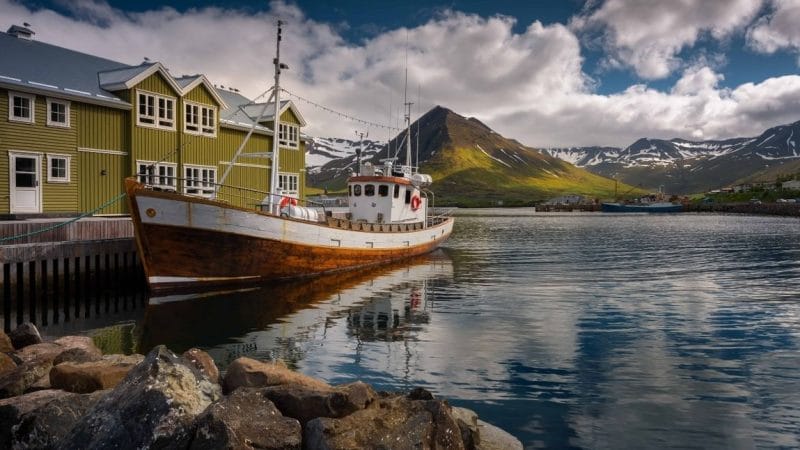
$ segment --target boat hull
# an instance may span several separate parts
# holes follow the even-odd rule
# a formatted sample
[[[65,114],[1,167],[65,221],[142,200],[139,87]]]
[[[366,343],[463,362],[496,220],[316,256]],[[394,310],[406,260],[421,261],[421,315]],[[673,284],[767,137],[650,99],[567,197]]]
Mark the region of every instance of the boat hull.
[[[401,232],[386,232],[358,231],[260,213],[208,200],[170,193],[149,191],[130,186],[128,190],[137,243],[150,288],[160,292],[185,288],[310,277],[315,275],[381,264],[431,252],[448,238],[452,230],[453,220],[449,218],[432,227]]]
[[[677,205],[670,203],[661,203],[645,205],[613,203],[602,203],[601,208],[601,212],[646,213],[676,213],[684,211],[683,205]]]

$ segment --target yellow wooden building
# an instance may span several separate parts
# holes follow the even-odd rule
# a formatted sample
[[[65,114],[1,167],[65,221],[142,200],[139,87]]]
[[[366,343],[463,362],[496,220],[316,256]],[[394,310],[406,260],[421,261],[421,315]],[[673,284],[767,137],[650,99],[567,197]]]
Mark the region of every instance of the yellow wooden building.
[[[247,155],[236,160],[225,183],[263,192],[268,190],[271,166],[268,154],[272,150],[274,106],[255,103],[233,90],[214,86],[204,75],[173,77],[162,63],[146,61],[136,67],[36,41],[32,29],[13,25],[6,33],[0,33],[0,126],[0,218],[40,216],[69,216],[95,210],[122,194],[123,178],[134,175],[160,188],[207,197],[223,195],[213,187],[226,170],[260,112],[264,111],[243,151]],[[279,188],[283,194],[299,198],[304,197],[305,174],[305,143],[300,131],[306,122],[292,101],[281,102],[279,139],[280,149]],[[117,201],[99,210],[97,214],[124,214],[128,211],[124,201]]]

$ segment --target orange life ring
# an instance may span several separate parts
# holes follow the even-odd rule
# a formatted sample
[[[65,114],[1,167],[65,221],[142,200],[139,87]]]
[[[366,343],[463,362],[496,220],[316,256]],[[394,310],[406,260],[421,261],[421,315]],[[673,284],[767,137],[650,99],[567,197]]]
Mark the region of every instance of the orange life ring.
[[[295,198],[287,197],[283,197],[279,205],[280,209],[282,209],[290,204],[293,206],[297,206],[297,201]]]
[[[416,211],[420,208],[421,201],[420,197],[419,197],[415,195],[411,198],[411,202],[410,203],[412,211]]]

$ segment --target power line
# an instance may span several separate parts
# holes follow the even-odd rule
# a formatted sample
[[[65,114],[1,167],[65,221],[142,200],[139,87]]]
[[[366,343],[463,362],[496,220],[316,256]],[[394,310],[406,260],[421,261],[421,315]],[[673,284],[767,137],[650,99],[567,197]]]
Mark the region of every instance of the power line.
[[[393,126],[377,123],[361,119],[332,109],[295,94],[281,87],[282,91],[291,96],[306,103],[321,109],[325,111],[356,122],[370,126],[392,130],[397,131],[401,131],[401,129]]]

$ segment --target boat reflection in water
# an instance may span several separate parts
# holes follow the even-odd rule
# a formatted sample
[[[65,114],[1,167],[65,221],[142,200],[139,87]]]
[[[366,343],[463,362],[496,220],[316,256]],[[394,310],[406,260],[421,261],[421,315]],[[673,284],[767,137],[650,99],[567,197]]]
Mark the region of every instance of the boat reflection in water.
[[[139,352],[146,352],[155,345],[164,344],[178,353],[195,346],[201,348],[211,355],[222,371],[237,357],[246,356],[261,360],[282,359],[293,367],[309,353],[332,339],[344,338],[348,341],[389,341],[407,339],[406,333],[430,322],[429,310],[433,302],[432,287],[437,280],[453,280],[452,261],[443,250],[431,254],[398,263],[365,270],[339,273],[306,280],[229,291],[151,298],[138,331]]]

